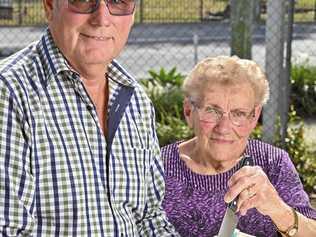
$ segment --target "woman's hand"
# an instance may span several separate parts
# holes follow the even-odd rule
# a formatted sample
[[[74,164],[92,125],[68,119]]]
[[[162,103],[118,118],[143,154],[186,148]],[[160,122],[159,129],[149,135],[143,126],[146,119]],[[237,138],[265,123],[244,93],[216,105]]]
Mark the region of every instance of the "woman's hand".
[[[228,182],[229,189],[224,198],[225,202],[230,202],[239,195],[237,205],[237,211],[239,211],[241,215],[245,215],[247,211],[252,208],[256,208],[258,211],[264,215],[274,216],[281,206],[284,206],[284,202],[282,200],[279,196],[276,190],[269,180],[267,176],[264,172],[261,167],[257,166],[245,166],[239,170],[232,176]]]
[[[257,166],[244,166],[232,176],[228,182],[229,189],[224,198],[225,202],[230,202],[239,195],[237,203],[237,211],[239,211],[241,215],[245,215],[247,211],[252,208],[256,208],[261,214],[270,216],[270,217],[274,223],[280,230],[285,231],[294,224],[294,217],[292,208],[285,203],[278,194],[276,190],[269,180],[268,178],[261,168]],[[298,237],[309,237],[316,236],[316,221],[306,217],[297,212],[298,216],[298,231],[295,236]]]

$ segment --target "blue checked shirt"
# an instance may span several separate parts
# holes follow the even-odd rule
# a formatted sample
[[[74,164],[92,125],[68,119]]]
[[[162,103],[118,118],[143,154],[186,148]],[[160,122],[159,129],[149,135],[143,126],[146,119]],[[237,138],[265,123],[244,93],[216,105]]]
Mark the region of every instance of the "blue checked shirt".
[[[167,221],[161,207],[164,191],[163,172],[154,124],[154,112],[149,100],[140,86],[114,61],[107,70],[109,74],[110,106],[116,98],[117,92],[122,86],[134,87],[134,92],[127,106],[115,135],[111,149],[109,165],[109,181],[107,185],[106,168],[106,139],[102,134],[95,108],[85,90],[78,74],[72,69],[56,47],[48,30],[47,30],[39,42],[35,43],[0,63],[0,233],[4,236],[169,236],[176,235],[173,228]],[[112,212],[107,194],[108,187],[110,192]]]

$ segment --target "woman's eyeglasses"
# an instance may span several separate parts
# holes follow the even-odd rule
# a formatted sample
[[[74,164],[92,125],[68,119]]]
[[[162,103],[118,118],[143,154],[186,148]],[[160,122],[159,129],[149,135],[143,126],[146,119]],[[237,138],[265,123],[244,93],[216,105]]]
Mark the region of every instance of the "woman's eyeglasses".
[[[238,109],[227,112],[224,112],[212,106],[206,106],[202,108],[198,107],[192,100],[191,103],[197,110],[199,114],[201,120],[204,121],[212,123],[218,123],[223,117],[225,113],[228,113],[228,117],[231,122],[236,126],[240,126],[238,127],[244,126],[250,122],[255,118],[255,108],[249,112],[240,110]]]
[[[120,16],[130,15],[133,14],[135,7],[135,0],[104,0],[109,11],[111,15]],[[95,12],[98,8],[100,4],[101,0],[68,0],[68,7],[71,11],[82,14],[89,14]]]

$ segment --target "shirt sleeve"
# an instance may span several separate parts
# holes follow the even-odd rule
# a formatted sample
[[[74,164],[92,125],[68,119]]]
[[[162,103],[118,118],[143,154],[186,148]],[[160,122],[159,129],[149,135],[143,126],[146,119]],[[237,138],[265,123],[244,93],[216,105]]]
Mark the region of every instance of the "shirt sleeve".
[[[31,235],[35,224],[34,211],[34,204],[35,183],[31,168],[29,137],[27,125],[24,121],[24,116],[15,96],[12,90],[0,83],[0,236],[26,236]]]
[[[316,219],[316,210],[312,208],[309,199],[308,194],[304,191],[303,186],[299,177],[299,175],[294,166],[287,152],[283,152],[280,160],[279,161],[279,165],[275,166],[274,174],[276,175],[277,179],[275,186],[281,198],[289,205],[293,207],[298,211],[305,216],[309,218]]]
[[[179,236],[176,232],[173,226],[168,221],[165,213],[162,207],[162,202],[164,195],[165,189],[164,176],[163,165],[162,160],[160,156],[160,150],[158,141],[155,130],[155,119],[154,112],[152,112],[151,120],[152,126],[152,142],[151,146],[153,154],[150,169],[148,173],[147,182],[147,199],[144,216],[138,226],[140,236],[157,236],[161,237],[168,236]]]

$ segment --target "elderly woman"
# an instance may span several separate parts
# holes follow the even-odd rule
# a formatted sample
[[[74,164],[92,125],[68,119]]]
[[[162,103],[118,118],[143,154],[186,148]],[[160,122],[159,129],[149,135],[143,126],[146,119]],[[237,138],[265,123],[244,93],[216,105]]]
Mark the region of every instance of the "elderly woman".
[[[185,80],[183,86],[185,95],[184,106],[184,112],[187,123],[193,130],[195,135],[191,140],[177,142],[162,148],[162,153],[165,163],[166,194],[163,204],[168,217],[182,236],[212,236],[217,235],[228,203],[238,196],[237,214],[239,219],[237,228],[242,232],[259,237],[265,236],[270,237],[277,236],[316,237],[316,211],[312,208],[307,195],[304,191],[298,175],[287,152],[261,141],[249,139],[249,136],[256,125],[263,106],[268,99],[269,91],[268,82],[263,72],[253,61],[230,57],[221,56],[214,58],[208,58],[199,63]],[[254,165],[239,168],[238,163],[246,154],[252,157]]]

